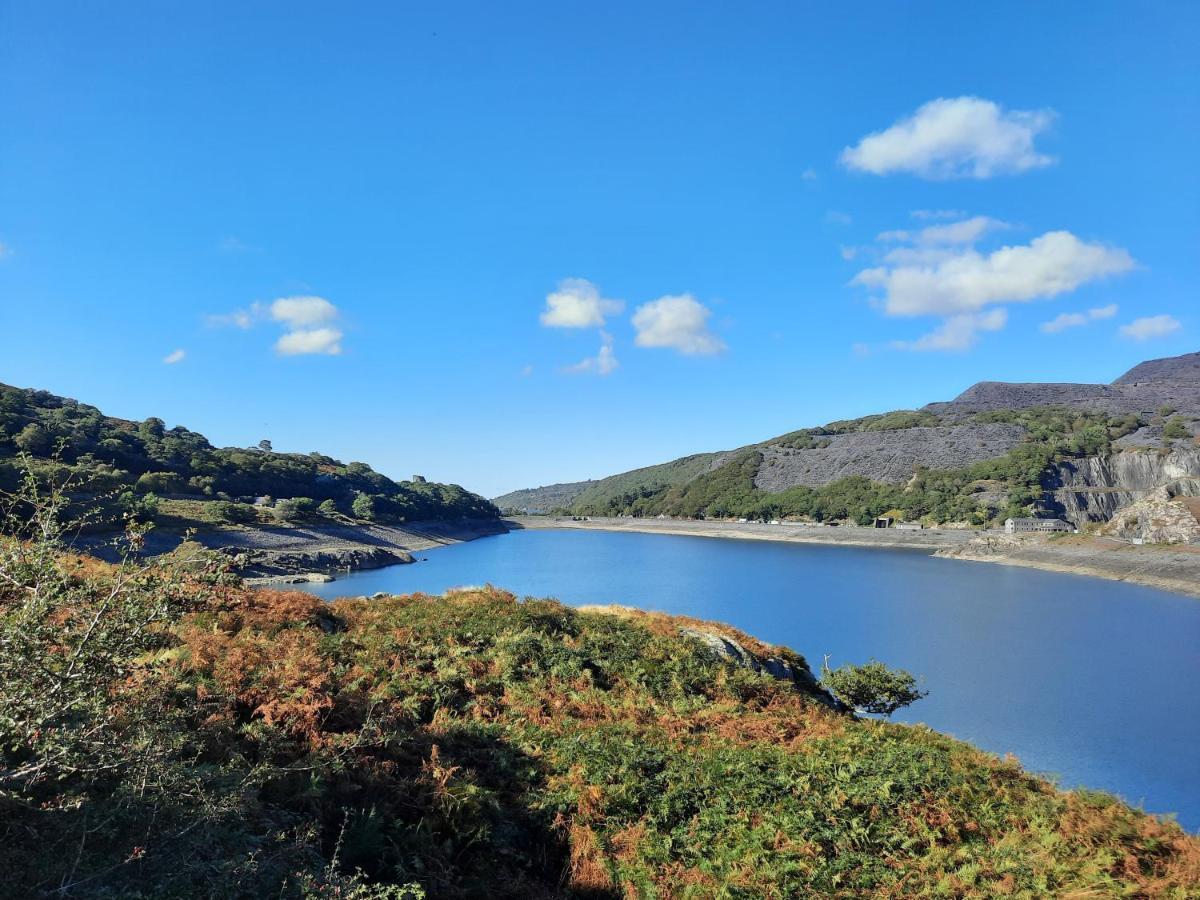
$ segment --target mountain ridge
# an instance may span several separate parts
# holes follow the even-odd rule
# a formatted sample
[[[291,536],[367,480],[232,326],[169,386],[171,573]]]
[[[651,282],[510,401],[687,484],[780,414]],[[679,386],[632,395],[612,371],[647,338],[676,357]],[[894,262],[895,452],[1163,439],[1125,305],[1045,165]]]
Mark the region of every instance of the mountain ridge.
[[[750,453],[759,456],[748,489],[772,495],[799,488],[824,488],[842,479],[858,477],[883,484],[902,485],[920,471],[962,469],[1019,453],[1029,442],[1044,439],[1045,416],[1032,415],[1029,411],[1059,409],[1059,420],[1078,414],[1096,417],[1087,442],[1094,450],[1135,433],[1147,439],[1137,446],[1163,446],[1162,425],[1168,415],[1200,416],[1200,352],[1140,362],[1109,384],[979,381],[951,400],[932,402],[917,410],[891,412],[804,429],[732,450],[695,455],[590,481],[557,484],[503,494],[492,501],[503,509],[544,513],[556,510],[618,514],[621,500],[636,516],[638,503],[666,489],[676,488]],[[663,506],[643,503],[641,514]],[[1096,432],[1100,427],[1107,431],[1101,441]]]

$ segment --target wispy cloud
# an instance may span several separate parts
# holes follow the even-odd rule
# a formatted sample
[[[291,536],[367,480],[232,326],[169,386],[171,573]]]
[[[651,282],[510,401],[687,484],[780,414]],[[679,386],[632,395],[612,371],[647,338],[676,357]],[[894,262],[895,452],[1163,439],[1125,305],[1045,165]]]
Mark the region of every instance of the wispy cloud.
[[[1039,328],[1043,333],[1054,334],[1072,328],[1084,326],[1094,321],[1111,318],[1118,312],[1118,304],[1110,304],[1105,306],[1089,309],[1084,312],[1068,313],[1061,313],[1053,319],[1042,323]]]
[[[896,341],[891,345],[897,349],[912,351],[965,351],[977,344],[979,332],[999,331],[1004,328],[1007,322],[1007,310],[1002,307],[982,313],[957,315],[946,318],[937,328],[913,341]]]
[[[826,223],[841,226],[847,226],[853,223],[853,217],[844,212],[836,210],[828,210],[825,214],[824,219]]]
[[[9,258],[13,255],[13,251],[9,245],[2,241],[0,241],[0,261]]]
[[[163,364],[172,365],[177,364],[183,361],[186,356],[186,351],[183,349],[176,349],[164,357],[162,360]]]
[[[586,279],[568,278],[559,282],[557,289],[546,296],[546,307],[539,317],[542,326],[558,328],[577,328],[604,327],[607,316],[619,314],[625,307],[624,301],[604,298],[596,285]]]
[[[1004,109],[993,101],[971,96],[940,98],[925,103],[912,114],[883,130],[867,135],[855,145],[842,150],[840,162],[849,169],[879,175],[904,172],[930,179],[968,178],[983,179],[1006,173],[1017,173],[1049,165],[1055,160],[1034,147],[1035,136],[1047,129],[1055,117],[1052,110],[1021,111]]]
[[[592,374],[605,377],[615,371],[619,364],[614,353],[612,336],[605,332],[601,332],[601,346],[596,356],[588,357],[573,365],[564,368],[565,372],[572,374]]]
[[[919,221],[925,221],[945,219],[961,219],[966,217],[966,212],[962,210],[952,209],[917,209],[910,212],[911,217]]]
[[[808,166],[801,174],[801,179],[805,181],[814,181],[818,180],[818,174],[814,168]]]
[[[1174,316],[1166,314],[1137,318],[1130,323],[1120,327],[1119,332],[1122,336],[1133,340],[1142,341],[1167,336],[1181,329],[1183,325]]]
[[[719,353],[727,346],[709,330],[708,321],[712,312],[690,294],[665,296],[637,307],[632,319],[637,334],[635,341],[637,346],[655,348],[671,348],[687,355],[709,355]]]

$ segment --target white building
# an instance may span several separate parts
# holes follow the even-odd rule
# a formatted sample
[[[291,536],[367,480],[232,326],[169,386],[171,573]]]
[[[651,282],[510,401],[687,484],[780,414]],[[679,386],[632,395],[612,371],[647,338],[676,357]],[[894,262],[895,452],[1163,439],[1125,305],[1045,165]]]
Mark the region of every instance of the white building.
[[[1075,529],[1069,523],[1057,518],[1042,518],[1030,517],[1028,518],[1008,518],[1005,522],[1005,532],[1009,534],[1035,532],[1070,532]]]

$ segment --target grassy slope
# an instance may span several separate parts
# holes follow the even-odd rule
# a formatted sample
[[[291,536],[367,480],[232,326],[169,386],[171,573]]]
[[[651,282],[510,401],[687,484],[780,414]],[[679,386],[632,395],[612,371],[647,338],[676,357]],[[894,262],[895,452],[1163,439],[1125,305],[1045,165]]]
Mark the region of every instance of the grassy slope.
[[[128,747],[127,759],[88,782],[66,771],[53,783],[1,794],[0,861],[15,897],[57,886],[68,871],[82,887],[74,896],[333,896],[336,871],[363,870],[369,883],[422,884],[431,896],[459,897],[1144,896],[1190,896],[1200,882],[1200,842],[1105,795],[1061,791],[1005,762],[929,730],[856,719],[832,712],[793,686],[722,662],[679,633],[680,619],[573,610],[551,601],[521,601],[499,590],[325,604],[308,595],[196,581],[174,588],[192,609],[174,621],[161,648],[116,671],[110,691],[121,710],[109,746]],[[51,658],[112,594],[113,569],[68,563]],[[147,792],[143,763],[155,741],[168,749],[177,788]],[[158,738],[124,739],[141,695],[153,696]],[[46,739],[39,730],[26,748],[6,738],[5,774]],[[739,639],[750,651],[795,657],[721,626],[706,626]],[[20,592],[0,587],[6,616],[22,602]],[[121,591],[163,590],[161,579],[145,578]],[[26,567],[8,566],[19,582]]]

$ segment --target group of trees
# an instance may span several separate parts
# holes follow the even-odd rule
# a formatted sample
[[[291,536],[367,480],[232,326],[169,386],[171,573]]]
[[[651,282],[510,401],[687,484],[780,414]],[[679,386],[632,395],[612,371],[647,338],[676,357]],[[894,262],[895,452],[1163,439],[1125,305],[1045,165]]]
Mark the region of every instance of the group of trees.
[[[155,499],[173,495],[209,499],[229,504],[264,496],[282,498],[281,516],[302,517],[321,511],[323,515],[342,514],[388,522],[424,519],[489,518],[499,515],[492,503],[455,485],[414,482],[395,482],[361,462],[344,463],[320,453],[276,453],[266,439],[253,448],[216,448],[202,435],[179,426],[168,429],[158,417],[136,422],[107,417],[96,408],[45,392],[0,386],[0,488],[12,489],[18,478],[17,455],[24,454],[65,469],[94,494],[109,493],[119,495],[122,508],[152,515]],[[249,521],[253,518],[242,509],[226,504],[219,517],[232,521]]]

